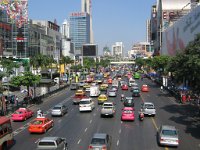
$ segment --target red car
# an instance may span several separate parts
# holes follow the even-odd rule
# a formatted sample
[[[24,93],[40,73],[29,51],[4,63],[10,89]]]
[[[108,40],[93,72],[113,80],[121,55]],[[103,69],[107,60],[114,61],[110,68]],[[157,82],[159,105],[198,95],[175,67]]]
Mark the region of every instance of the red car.
[[[149,88],[148,85],[142,85],[141,90],[143,92],[149,92]]]
[[[132,107],[124,107],[122,110],[121,120],[123,121],[127,120],[125,121],[134,121],[135,119],[134,108]]]
[[[35,119],[29,124],[29,125],[28,129],[30,133],[45,133],[48,129],[52,128],[54,123],[53,120],[45,117],[39,117]]]
[[[112,79],[110,77],[107,81],[108,84],[112,84]]]
[[[11,116],[11,119],[14,121],[22,121],[26,120],[31,117],[33,116],[34,112],[32,110],[25,108],[20,108],[14,112]]]
[[[122,91],[123,90],[128,90],[128,85],[124,84],[121,86]]]

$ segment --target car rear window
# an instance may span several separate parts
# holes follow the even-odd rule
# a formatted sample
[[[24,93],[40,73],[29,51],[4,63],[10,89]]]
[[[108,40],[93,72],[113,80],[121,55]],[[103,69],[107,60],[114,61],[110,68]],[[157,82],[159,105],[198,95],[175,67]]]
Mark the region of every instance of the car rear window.
[[[154,109],[154,105],[148,104],[147,105],[146,103],[145,108],[151,109]]]
[[[43,123],[43,121],[41,120],[35,120],[31,123],[34,125],[39,125]]]
[[[172,136],[177,135],[177,134],[176,130],[162,130],[162,134],[165,135]]]
[[[23,112],[21,111],[18,111],[14,112],[14,114],[23,114]]]
[[[127,114],[133,113],[133,111],[129,110],[124,110],[123,112]]]
[[[55,143],[56,142],[46,141],[42,141],[37,144],[40,146],[56,146]]]
[[[80,101],[80,104],[90,104],[90,101]]]
[[[105,139],[95,138],[93,138],[91,144],[105,144]]]
[[[62,107],[57,107],[57,106],[52,109],[56,110],[60,110],[61,108]]]

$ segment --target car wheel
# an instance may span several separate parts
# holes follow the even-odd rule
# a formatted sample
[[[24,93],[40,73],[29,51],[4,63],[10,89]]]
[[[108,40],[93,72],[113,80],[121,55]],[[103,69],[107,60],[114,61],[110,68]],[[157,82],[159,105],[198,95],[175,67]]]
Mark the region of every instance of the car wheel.
[[[47,131],[45,127],[44,132],[45,134]]]

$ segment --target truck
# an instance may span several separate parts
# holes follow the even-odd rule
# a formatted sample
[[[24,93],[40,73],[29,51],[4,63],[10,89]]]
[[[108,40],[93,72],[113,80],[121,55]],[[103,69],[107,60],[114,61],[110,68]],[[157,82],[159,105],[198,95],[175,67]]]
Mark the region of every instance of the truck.
[[[104,102],[102,106],[101,113],[101,117],[106,116],[112,116],[113,117],[115,113],[115,106],[113,102]]]
[[[93,85],[95,86],[91,86],[90,89],[90,97],[96,97],[100,95],[100,90],[98,85]]]

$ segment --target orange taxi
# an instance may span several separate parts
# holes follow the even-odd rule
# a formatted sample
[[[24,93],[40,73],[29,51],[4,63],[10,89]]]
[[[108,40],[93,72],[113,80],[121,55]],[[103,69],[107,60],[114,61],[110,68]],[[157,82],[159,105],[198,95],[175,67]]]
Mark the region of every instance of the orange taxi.
[[[149,88],[148,85],[144,84],[143,86],[142,84],[141,91],[144,92],[149,92]]]
[[[112,84],[112,79],[110,77],[107,81],[108,84]]]
[[[29,124],[28,131],[31,133],[45,133],[48,129],[52,128],[54,123],[53,120],[45,117],[39,117],[35,119]]]

